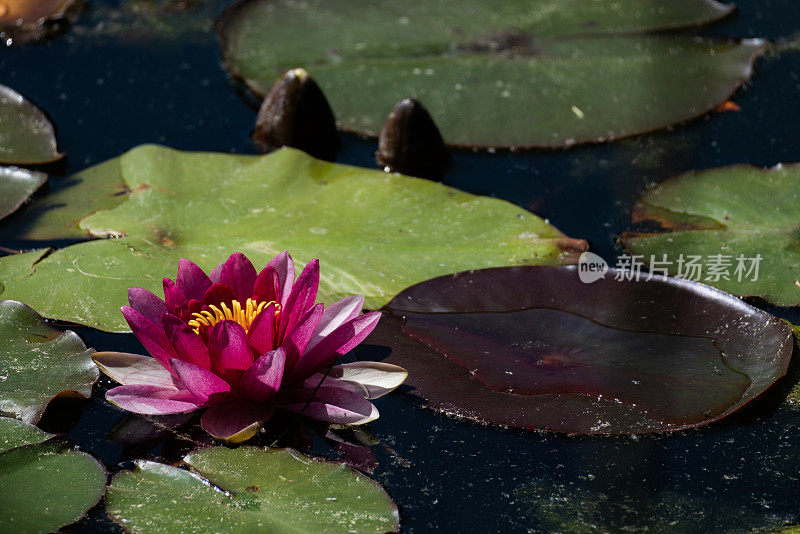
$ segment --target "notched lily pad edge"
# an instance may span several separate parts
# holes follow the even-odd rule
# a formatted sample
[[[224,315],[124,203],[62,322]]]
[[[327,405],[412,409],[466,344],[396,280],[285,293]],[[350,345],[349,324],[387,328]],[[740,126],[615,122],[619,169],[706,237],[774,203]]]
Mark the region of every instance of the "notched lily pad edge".
[[[92,389],[99,379],[100,375],[99,369],[95,367],[94,380],[86,386],[83,391],[74,389],[65,389],[52,396],[44,406],[35,413],[35,418],[33,422],[39,422],[53,401],[57,399],[67,399],[71,398],[82,399],[89,399],[92,393]],[[72,324],[76,327],[80,327],[85,326],[79,324],[62,322],[55,319],[46,318],[40,314],[30,306],[22,302],[11,299],[3,299],[2,294],[3,286],[0,282],[0,303],[5,302],[16,303],[28,309],[41,319],[44,325],[60,332],[59,337],[72,334],[78,338],[85,348],[84,352],[90,355],[96,351],[92,348],[87,346],[83,340],[78,334],[71,330],[63,330],[53,325],[56,324]],[[0,410],[0,416],[21,420],[14,414]],[[44,258],[48,254],[55,249],[49,248],[44,251],[43,255],[36,260],[33,265]]]
[[[302,453],[290,447],[280,448],[265,448],[245,445],[236,447],[233,449],[250,449],[255,451],[272,452],[285,451],[301,460],[340,466],[356,475],[378,489],[390,507],[394,508],[394,516],[395,522],[394,529],[386,532],[400,532],[400,522],[399,509],[386,488],[381,483],[346,463],[315,455]],[[133,469],[121,471],[112,476],[106,487],[106,490],[113,485],[117,477],[131,475],[140,470],[140,466],[146,464],[154,464],[183,470],[195,477],[201,482],[228,494],[236,496],[236,493],[217,484],[212,478],[201,472],[189,463],[191,455],[207,449],[223,447],[222,445],[209,445],[199,447],[185,454],[182,459],[172,464],[166,464],[154,460],[142,459],[135,460]],[[108,517],[117,525],[127,532],[132,532],[123,521],[105,510]]]
[[[617,241],[622,245],[627,253],[632,253],[627,242],[637,238],[658,236],[672,233],[674,231],[682,231],[723,229],[727,226],[712,218],[684,212],[677,212],[648,203],[642,199],[663,185],[682,180],[690,180],[697,176],[710,172],[745,170],[751,170],[755,172],[769,172],[784,169],[800,169],[800,162],[791,162],[787,163],[778,163],[770,167],[764,167],[751,164],[742,163],[704,169],[695,169],[666,179],[645,188],[632,208],[631,217],[631,224],[642,224],[653,223],[666,232],[650,231],[645,232],[627,231],[621,232],[617,237]],[[772,304],[764,296],[753,294],[730,294],[736,297],[757,303]],[[684,219],[678,223],[669,219],[666,215],[674,215],[676,219]],[[781,307],[791,307],[800,305],[800,295],[796,303]]]
[[[731,90],[726,98],[706,109],[699,109],[696,114],[690,116],[681,121],[664,126],[646,129],[617,136],[606,136],[567,144],[563,143],[528,145],[496,145],[457,143],[445,141],[447,147],[468,151],[483,151],[507,153],[519,151],[546,151],[614,142],[618,140],[630,138],[689,124],[713,112],[717,106],[733,97],[738,91],[752,76],[756,60],[770,48],[770,40],[758,38],[721,38],[703,37],[704,42],[724,44],[755,44],[753,52],[750,56],[748,69]],[[258,106],[254,101],[261,102],[267,95],[236,70],[229,54],[223,29],[236,12],[248,4],[259,0],[237,0],[218,17],[214,25],[214,31],[221,51],[222,63],[230,79],[236,82],[247,91],[242,95],[246,102],[257,110]],[[662,34],[672,32],[677,32],[684,28],[692,28],[697,29],[709,26],[733,14],[736,10],[736,5],[714,2],[721,5],[727,5],[728,9],[715,16],[698,23],[678,26],[670,25],[645,31],[609,32],[607,36],[628,36]],[[362,131],[342,126],[337,119],[337,129],[341,132],[357,136],[362,139],[377,140],[381,131]],[[294,68],[304,68],[313,76],[313,67],[295,65],[284,70],[276,79]],[[387,103],[386,114],[387,118],[395,102]],[[253,102],[247,96],[253,97]],[[335,117],[337,111],[333,109]]]

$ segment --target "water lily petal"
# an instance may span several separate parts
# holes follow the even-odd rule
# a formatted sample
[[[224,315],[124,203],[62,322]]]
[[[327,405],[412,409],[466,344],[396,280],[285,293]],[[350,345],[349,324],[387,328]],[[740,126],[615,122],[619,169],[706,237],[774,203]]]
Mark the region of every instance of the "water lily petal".
[[[209,278],[212,282],[212,284],[218,283],[220,282],[221,272],[224,265],[226,261],[223,261],[216,266],[209,275]]]
[[[235,293],[227,284],[221,283],[213,283],[203,296],[203,303],[210,305],[218,305],[223,302],[228,303],[236,299]]]
[[[167,310],[171,313],[175,313],[182,308],[188,305],[188,299],[180,289],[175,282],[168,278],[162,280]]]
[[[172,359],[170,362],[174,370],[185,387],[194,395],[204,403],[211,403],[220,402],[231,390],[231,386],[224,380],[212,372],[208,370],[191,363],[177,359]]]
[[[201,268],[194,263],[187,259],[180,259],[176,281],[177,285],[188,299],[192,299],[201,300],[208,289],[212,284],[211,280]]]
[[[151,356],[116,352],[96,352],[92,357],[99,369],[110,378],[123,385],[149,385],[177,389],[179,384],[170,372],[159,362]]]
[[[299,359],[316,329],[323,313],[323,304],[317,304],[308,310],[298,321],[294,326],[291,331],[288,331],[282,345],[286,350],[286,368],[291,370]]]
[[[285,305],[281,311],[281,319],[279,333],[280,338],[292,330],[297,322],[314,303],[319,285],[319,259],[313,259],[306,266],[294,284]]]
[[[363,306],[364,297],[359,295],[348,297],[337,302],[325,309],[321,319],[316,329],[305,350],[309,350],[344,323],[358,316]]]
[[[287,250],[283,251],[270,260],[266,268],[274,268],[278,274],[279,284],[279,293],[281,297],[279,301],[282,307],[285,307],[288,298],[292,290],[295,280],[295,270],[293,261]]]
[[[337,365],[333,366],[328,376],[341,381],[355,383],[365,388],[368,393],[367,399],[374,399],[384,396],[401,385],[409,374],[404,368],[394,365],[380,362],[362,361]]]
[[[259,273],[254,283],[253,294],[253,298],[257,301],[271,302],[272,301],[281,303],[281,284],[277,270],[273,266],[268,266]]]
[[[123,409],[136,413],[148,415],[160,415],[189,412],[198,409],[203,403],[187,390],[147,385],[124,385],[110,389],[106,394],[107,400]]]
[[[209,347],[212,369],[216,374],[232,384],[238,384],[239,379],[243,373],[254,361],[253,354],[247,342],[247,335],[243,327],[234,321],[224,320],[214,325],[209,334]]]
[[[129,288],[127,293],[130,306],[149,320],[160,325],[161,317],[166,311],[166,305],[164,301],[149,291],[142,288]]]
[[[177,356],[177,354],[165,333],[161,325],[154,323],[138,312],[129,306],[123,306],[121,310],[132,331],[151,355],[159,361],[165,368],[170,369],[169,363],[169,359]]]
[[[265,403],[272,399],[281,386],[286,356],[286,352],[282,347],[263,355],[250,366],[241,378],[239,388],[249,400],[255,403]]]
[[[318,387],[324,387],[344,389],[357,394],[366,399],[370,399],[370,394],[368,389],[364,386],[355,382],[344,381],[324,373],[315,373],[293,388],[303,388],[313,390]]]
[[[237,252],[230,256],[223,266],[220,275],[220,282],[226,284],[233,289],[237,299],[240,303],[244,304],[248,298],[252,297],[256,274],[256,270],[250,261],[244,254]]]
[[[333,387],[321,387],[315,391],[311,388],[304,388],[289,395],[286,400],[281,402],[280,407],[286,410],[301,414],[310,418],[337,424],[359,425],[377,419],[379,415],[377,408],[369,401],[357,393],[345,389]],[[313,397],[313,401],[302,402],[303,398],[308,399]]]
[[[207,345],[194,331],[188,324],[179,318],[171,314],[165,314],[162,319],[162,323],[166,334],[177,353],[178,359],[192,363],[206,369],[211,369],[210,357]]]
[[[247,331],[248,341],[251,347],[259,354],[263,354],[273,349],[275,336],[275,319],[276,305],[272,304],[260,312],[251,324],[249,330]]]
[[[370,334],[377,324],[380,318],[381,313],[376,311],[361,315],[345,323],[340,326],[311,349],[305,351],[302,355],[286,380],[289,383],[295,383],[314,373],[331,365],[341,356],[347,353],[360,343]]]
[[[206,410],[201,417],[201,427],[213,437],[231,443],[240,443],[249,439],[257,433],[271,416],[274,410],[272,405],[255,404],[240,400],[235,400],[227,403],[215,405]]]

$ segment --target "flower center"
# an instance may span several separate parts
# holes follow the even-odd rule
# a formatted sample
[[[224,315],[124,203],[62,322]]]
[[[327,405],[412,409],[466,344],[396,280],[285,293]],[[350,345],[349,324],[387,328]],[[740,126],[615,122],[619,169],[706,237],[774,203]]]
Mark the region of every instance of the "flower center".
[[[225,320],[231,320],[236,322],[248,331],[252,323],[262,310],[271,304],[275,304],[277,308],[276,315],[278,315],[280,306],[273,301],[268,302],[264,301],[258,302],[254,299],[248,298],[244,306],[237,300],[233,300],[230,307],[224,302],[217,305],[208,305],[209,310],[204,310],[198,313],[196,312],[191,315],[196,318],[188,321],[188,325],[194,328],[195,333],[199,335],[202,327],[212,327],[219,322]]]

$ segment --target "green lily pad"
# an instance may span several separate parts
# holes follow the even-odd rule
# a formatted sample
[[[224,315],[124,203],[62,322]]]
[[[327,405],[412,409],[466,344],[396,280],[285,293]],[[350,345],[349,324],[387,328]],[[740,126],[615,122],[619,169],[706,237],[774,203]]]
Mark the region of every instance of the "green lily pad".
[[[0,167],[0,219],[4,218],[15,211],[48,180],[46,174],[39,172],[33,172],[13,167]]]
[[[14,448],[26,445],[41,443],[51,438],[53,435],[43,431],[33,425],[16,419],[4,417],[0,417],[0,454]]]
[[[59,179],[61,187],[39,197],[26,208],[25,215],[6,222],[5,231],[10,235],[17,235],[20,239],[37,240],[85,239],[91,236],[88,231],[79,227],[80,220],[90,214],[100,210],[113,208],[126,200],[128,191],[124,184],[120,171],[120,158],[115,158],[84,170],[66,178]]]
[[[44,315],[111,331],[129,330],[118,308],[126,303],[126,288],[137,285],[160,293],[163,276],[174,277],[180,257],[190,258],[208,271],[234,251],[242,251],[259,266],[284,249],[290,251],[298,263],[319,257],[322,267],[320,298],[325,304],[351,294],[365,295],[367,307],[378,308],[406,286],[439,275],[472,268],[508,265],[573,263],[586,244],[583,240],[570,239],[538,217],[507,202],[468,194],[430,181],[319,161],[297,150],[284,149],[266,156],[240,156],[206,153],[186,153],[155,146],[141,146],[119,157],[119,166],[108,166],[109,184],[121,177],[130,194],[118,206],[97,212],[80,221],[80,227],[96,236],[125,236],[72,245],[44,256],[37,251],[26,267],[19,256],[0,258],[0,282],[5,288],[0,296],[25,301]]]
[[[91,358],[92,349],[88,349],[74,332],[59,330],[51,327],[32,309],[21,302],[0,301],[0,413],[8,414],[28,422],[37,422],[51,399],[59,395],[76,395],[89,396],[92,384],[97,380],[99,373]]]
[[[57,151],[55,135],[53,127],[43,112],[20,94],[8,87],[0,85],[0,163],[20,165],[42,164],[47,163],[60,159],[63,155]]]
[[[666,268],[670,274],[700,281],[740,296],[759,296],[772,303],[785,306],[800,304],[800,289],[794,284],[800,273],[800,165],[780,165],[769,170],[742,165],[682,175],[665,181],[644,192],[634,210],[633,219],[635,223],[645,221],[658,223],[669,232],[656,233],[626,233],[621,238],[631,255],[640,255],[643,262],[648,265],[654,258],[660,268]],[[704,268],[700,272],[687,266],[691,257]]]
[[[210,524],[219,533],[269,532],[274,533],[334,533],[339,532],[376,533],[393,532],[399,529],[398,511],[391,499],[376,482],[342,464],[316,460],[287,449],[267,450],[251,447],[232,448],[213,447],[189,454],[184,460],[194,472],[149,461],[138,461],[136,470],[116,475],[108,489],[105,509],[112,519],[134,533],[167,533],[207,532]]]
[[[662,128],[706,113],[727,99],[751,74],[753,61],[763,51],[764,41],[716,42],[663,32],[698,26],[726,16],[734,8],[711,0],[580,2],[574,0],[506,1],[501,5],[474,0],[375,2],[367,0],[313,0],[303,2],[248,0],[234,4],[220,19],[218,32],[227,69],[262,98],[285,69],[303,66],[323,88],[342,129],[375,136],[395,103],[410,96],[425,104],[449,144],[502,147],[557,147],[609,140]]]
[[[63,526],[77,521],[100,500],[106,485],[106,472],[100,463],[88,454],[70,449],[65,443],[48,443],[18,447],[0,454],[0,532],[37,533],[52,532]]]

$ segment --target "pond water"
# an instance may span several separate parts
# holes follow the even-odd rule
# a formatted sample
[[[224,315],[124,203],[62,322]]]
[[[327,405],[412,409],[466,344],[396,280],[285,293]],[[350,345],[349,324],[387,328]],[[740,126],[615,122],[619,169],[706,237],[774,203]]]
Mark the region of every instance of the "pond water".
[[[785,402],[783,389],[740,414],[699,430],[671,434],[603,438],[558,435],[485,426],[430,411],[401,391],[380,401],[381,417],[368,428],[380,443],[372,448],[379,462],[372,476],[383,483],[400,508],[403,531],[504,532],[688,531],[742,532],[800,522],[800,404]],[[42,106],[57,124],[60,149],[69,155],[63,170],[65,176],[143,143],[154,142],[181,149],[255,153],[249,137],[256,116],[253,104],[220,66],[219,48],[207,23],[188,28],[180,17],[130,30],[107,20],[108,12],[132,4],[119,0],[95,0],[69,33],[42,44],[5,47],[0,54],[0,80]],[[467,191],[507,199],[546,218],[569,236],[588,238],[594,251],[611,262],[622,252],[614,236],[631,229],[630,216],[634,202],[645,186],[682,172],[743,162],[764,166],[800,160],[800,53],[790,51],[757,61],[755,77],[733,97],[742,111],[713,114],[667,131],[610,144],[553,151],[503,152],[457,151],[444,183]],[[800,29],[800,4],[795,0],[737,0],[738,14],[703,31],[708,34],[782,39]],[[101,399],[109,381],[102,379],[68,438],[103,460],[112,472],[129,465],[134,449],[109,442],[104,437],[124,414]],[[374,168],[375,141],[346,136],[337,161]],[[89,345],[102,350],[142,351],[133,335],[114,335],[78,328]],[[72,532],[102,532],[118,530],[97,507],[80,523],[67,529]],[[0,246],[31,249],[38,244],[20,241],[0,228]],[[800,313],[787,309],[767,308],[770,312],[798,322]],[[336,454],[318,437],[312,451],[326,455]],[[225,3],[216,1],[203,8],[214,14]],[[171,456],[160,445],[149,454]],[[380,348],[361,348],[363,358]],[[51,178],[51,189],[59,188],[60,177]]]

